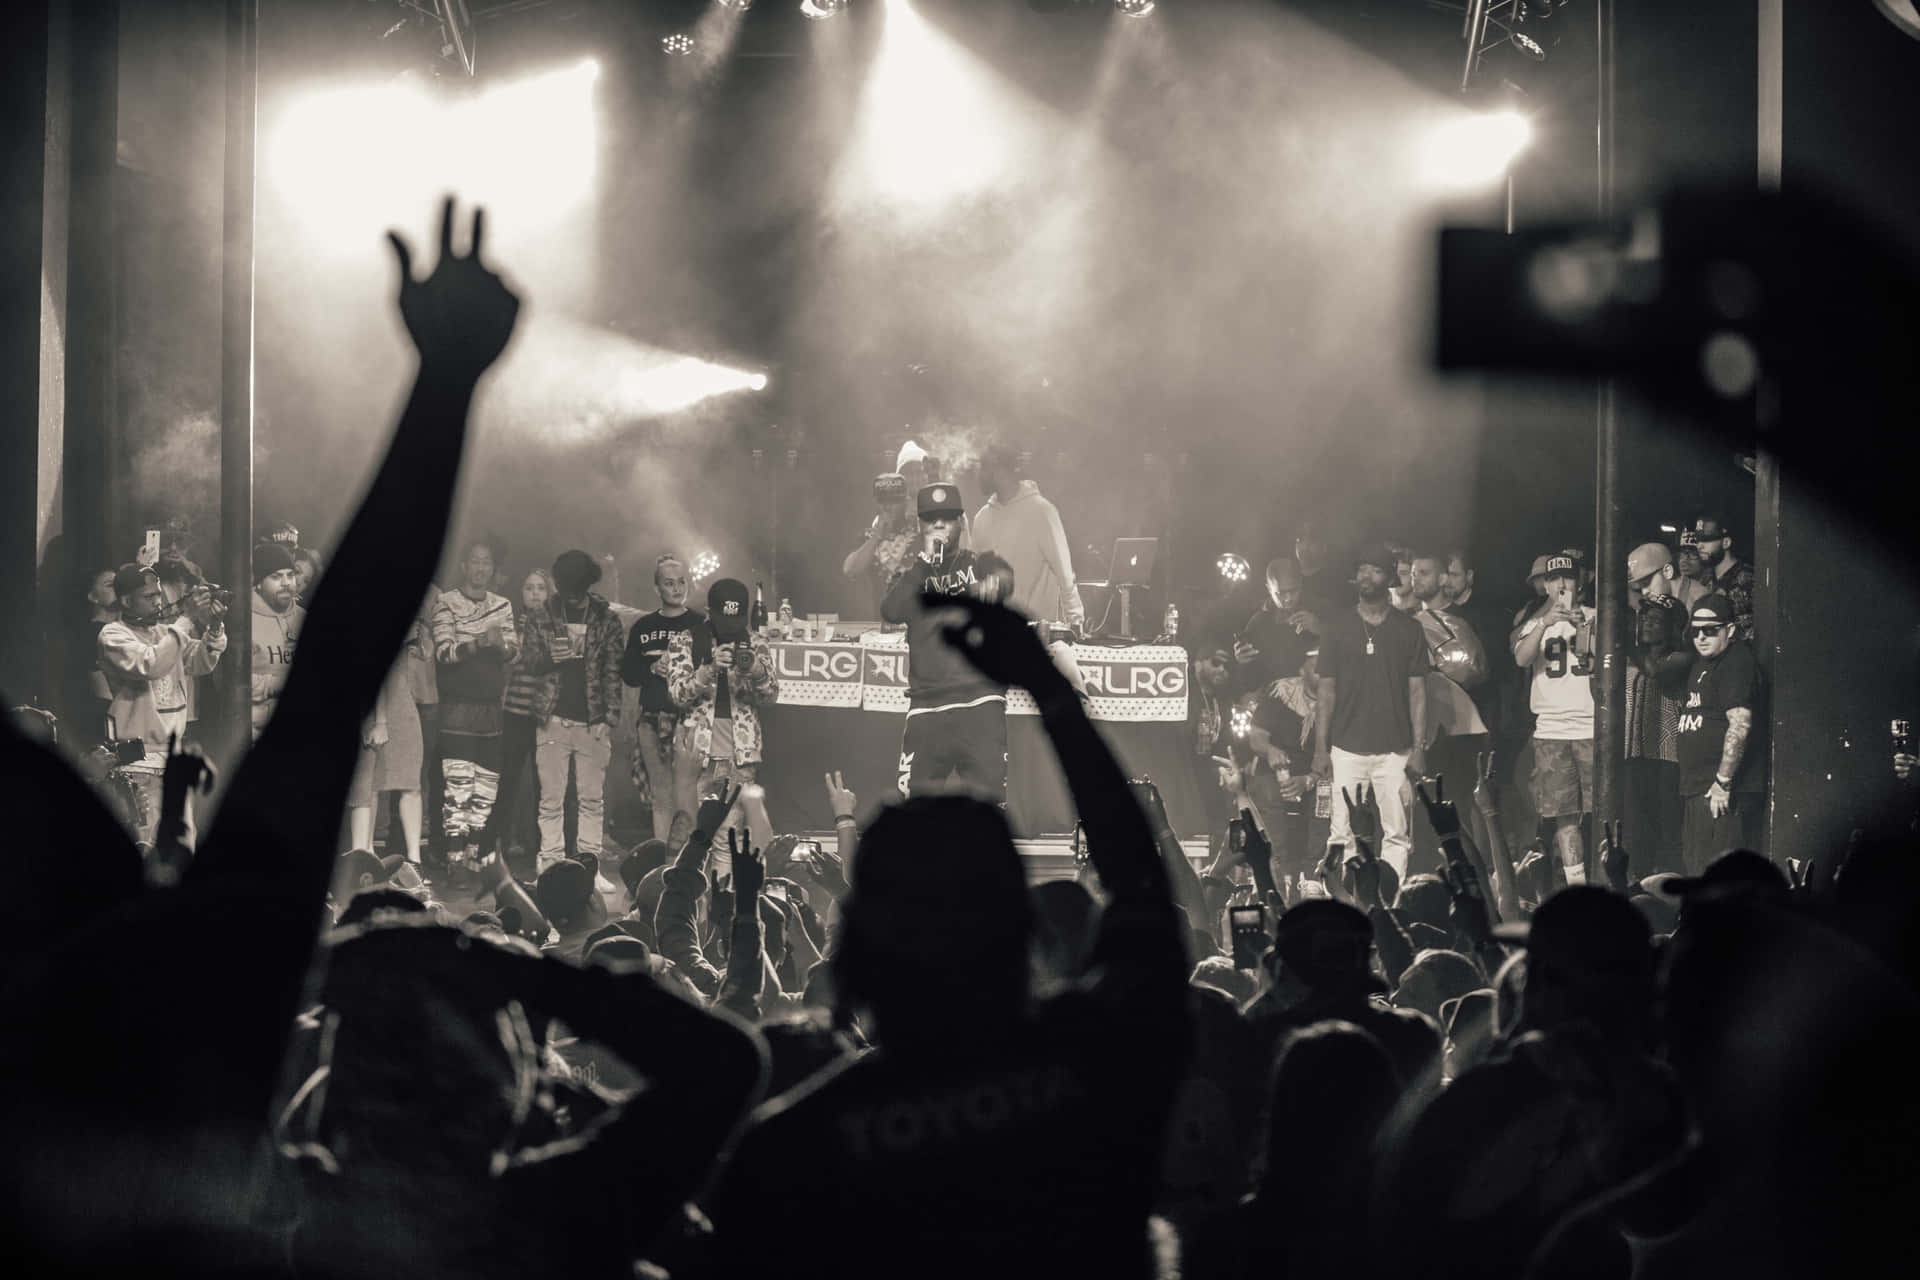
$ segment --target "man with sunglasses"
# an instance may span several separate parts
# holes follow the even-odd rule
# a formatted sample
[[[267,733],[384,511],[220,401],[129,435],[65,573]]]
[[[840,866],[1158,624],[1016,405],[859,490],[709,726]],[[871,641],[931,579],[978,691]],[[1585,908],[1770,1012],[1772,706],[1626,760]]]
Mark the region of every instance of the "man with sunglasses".
[[[1687,874],[1698,876],[1720,854],[1735,848],[1757,849],[1762,832],[1761,818],[1766,772],[1760,722],[1764,691],[1760,669],[1750,646],[1736,635],[1735,606],[1725,595],[1713,594],[1696,603],[1689,617],[1688,630],[1696,656],[1689,673],[1676,739],[1683,806],[1683,857]]]

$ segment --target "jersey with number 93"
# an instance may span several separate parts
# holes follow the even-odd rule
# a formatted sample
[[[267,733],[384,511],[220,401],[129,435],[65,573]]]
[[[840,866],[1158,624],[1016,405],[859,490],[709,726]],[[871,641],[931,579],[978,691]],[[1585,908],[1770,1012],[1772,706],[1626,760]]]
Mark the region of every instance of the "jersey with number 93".
[[[1594,704],[1590,677],[1593,670],[1591,652],[1594,610],[1584,607],[1580,610],[1587,626],[1579,628],[1564,620],[1547,626],[1531,666],[1530,706],[1536,717],[1535,738],[1550,740],[1572,740],[1591,739],[1594,733]]]

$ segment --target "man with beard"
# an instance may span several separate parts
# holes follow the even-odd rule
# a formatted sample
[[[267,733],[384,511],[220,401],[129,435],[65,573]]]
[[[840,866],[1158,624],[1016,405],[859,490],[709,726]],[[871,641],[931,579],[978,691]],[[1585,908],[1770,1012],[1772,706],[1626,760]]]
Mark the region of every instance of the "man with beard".
[[[1232,655],[1239,668],[1239,687],[1272,698],[1280,681],[1297,676],[1303,658],[1318,638],[1310,624],[1318,621],[1313,611],[1305,606],[1302,596],[1302,576],[1297,562],[1289,556],[1269,561],[1265,578],[1267,597],[1261,608],[1247,622],[1234,642]]]
[[[1736,638],[1750,639],[1752,635],[1755,574],[1752,564],[1734,556],[1734,541],[1728,533],[1724,519],[1714,515],[1703,515],[1695,521],[1694,532],[1701,565],[1696,576],[1709,592],[1725,596],[1733,606]]]
[[[292,555],[283,544],[262,541],[253,548],[252,558],[251,731],[256,742],[273,712],[290,669],[299,632],[306,616],[304,608],[296,602],[296,578]]]
[[[496,555],[486,539],[469,542],[459,568],[461,586],[441,594],[434,607],[432,623],[441,711],[440,750],[445,791],[444,841],[455,849],[477,843],[496,799],[500,768],[507,664],[518,656],[520,646],[510,601],[489,589],[494,577]]]
[[[1332,778],[1334,787],[1356,796],[1362,783],[1370,784],[1376,793],[1382,828],[1381,856],[1404,881],[1410,850],[1408,771],[1425,774],[1427,646],[1420,623],[1392,606],[1389,591],[1398,558],[1393,551],[1384,548],[1363,552],[1355,560],[1356,606],[1326,619],[1318,668],[1315,775]],[[1328,844],[1351,845],[1351,835],[1346,803],[1334,796]]]
[[[707,630],[705,615],[687,606],[690,578],[685,561],[672,552],[659,556],[653,577],[661,607],[637,619],[629,630],[621,662],[622,682],[638,690],[631,777],[636,790],[648,797],[653,817],[653,837],[676,847],[678,833],[670,833],[676,813],[684,813],[689,823],[697,811],[701,761],[690,754],[683,760],[676,752],[675,741],[682,717],[672,698],[665,678],[654,669],[666,655],[676,634]]]
[[[1751,647],[1735,633],[1735,606],[1726,596],[1712,595],[1700,601],[1691,612],[1689,629],[1696,658],[1689,672],[1677,736],[1680,793],[1683,798],[1683,857],[1688,875],[1700,876],[1710,862],[1731,848],[1757,849],[1763,833],[1766,751],[1757,740],[1763,694],[1762,676]]]

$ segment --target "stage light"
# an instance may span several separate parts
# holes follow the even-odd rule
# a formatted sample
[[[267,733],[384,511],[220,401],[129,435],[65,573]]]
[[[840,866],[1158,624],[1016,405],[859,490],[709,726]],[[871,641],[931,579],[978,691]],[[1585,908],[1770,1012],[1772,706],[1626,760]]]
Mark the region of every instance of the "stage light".
[[[272,121],[266,160],[269,177],[297,215],[310,223],[308,243],[378,245],[386,228],[411,224],[449,190],[487,207],[497,226],[522,234],[542,231],[571,210],[591,191],[597,150],[593,89],[599,64],[588,60],[471,94],[448,97],[413,76],[383,84],[324,90],[292,100]]]
[[[738,370],[689,356],[682,356],[648,368],[629,370],[620,377],[618,401],[636,416],[654,416],[675,412],[715,396],[746,390],[761,391],[766,385],[766,375]]]
[[[747,385],[748,389],[755,391],[761,391],[766,388],[768,381],[764,374],[756,374],[749,377]]]
[[[695,43],[692,37],[684,33],[674,33],[662,38],[661,44],[663,52],[671,56],[684,56],[689,55],[694,51]]]
[[[752,0],[715,0],[719,7],[743,11],[751,7]]]
[[[1421,164],[1429,180],[1442,186],[1473,187],[1500,179],[1531,139],[1531,124],[1519,111],[1504,110],[1456,118],[1432,131],[1423,146]]]
[[[1664,523],[1659,526],[1661,533],[1672,534],[1678,532],[1678,525]]]
[[[690,567],[691,580],[695,582],[701,581],[717,572],[721,564],[719,556],[709,549],[696,555]]]
[[[1155,8],[1155,0],[1114,0],[1114,5],[1117,12],[1124,16],[1145,16],[1152,13]]]
[[[1250,574],[1250,565],[1247,559],[1237,554],[1229,552],[1220,556],[1216,563],[1219,574],[1228,584],[1237,585],[1246,581]]]
[[[847,7],[849,0],[802,0],[800,11],[806,17],[817,20],[830,18],[841,12]]]

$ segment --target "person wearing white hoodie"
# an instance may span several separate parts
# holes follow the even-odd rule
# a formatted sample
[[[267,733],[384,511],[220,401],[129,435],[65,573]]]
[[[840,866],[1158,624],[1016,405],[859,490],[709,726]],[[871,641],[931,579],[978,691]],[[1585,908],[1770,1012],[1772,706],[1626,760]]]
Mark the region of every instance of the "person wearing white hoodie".
[[[305,610],[296,602],[297,586],[292,553],[283,544],[264,540],[252,550],[251,725],[253,740],[257,741],[272,714],[293,660],[298,634],[304,622]]]
[[[1016,588],[1009,604],[1034,619],[1067,622],[1077,634],[1085,634],[1085,613],[1073,571],[1070,549],[1057,508],[1039,493],[1036,482],[1020,477],[1019,454],[1006,444],[993,444],[983,454],[979,468],[982,486],[990,497],[974,519],[971,532],[975,552],[995,552],[1011,565]]]

